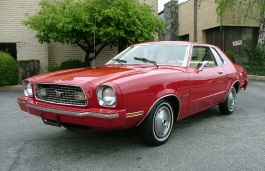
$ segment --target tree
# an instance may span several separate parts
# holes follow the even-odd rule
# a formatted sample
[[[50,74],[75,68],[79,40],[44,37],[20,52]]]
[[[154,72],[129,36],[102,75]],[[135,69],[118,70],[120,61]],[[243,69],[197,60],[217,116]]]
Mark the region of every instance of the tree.
[[[40,9],[37,14],[33,15],[26,14],[27,19],[22,22],[31,29],[36,31],[36,37],[40,43],[58,42],[68,44],[74,44],[81,48],[85,53],[85,62],[86,66],[90,66],[90,62],[94,60],[103,49],[107,46],[116,46],[119,44],[128,45],[133,43],[149,41],[153,41],[158,33],[164,32],[164,23],[155,16],[150,6],[146,4],[142,4],[135,0],[40,0]]]
[[[260,21],[260,29],[258,42],[258,46],[262,49],[264,49],[265,45],[265,0],[216,0],[214,1],[218,4],[217,11],[217,12],[222,24],[223,15],[228,8],[239,8],[239,13],[241,19],[243,15],[243,19],[257,17]],[[235,11],[237,10],[232,10]]]

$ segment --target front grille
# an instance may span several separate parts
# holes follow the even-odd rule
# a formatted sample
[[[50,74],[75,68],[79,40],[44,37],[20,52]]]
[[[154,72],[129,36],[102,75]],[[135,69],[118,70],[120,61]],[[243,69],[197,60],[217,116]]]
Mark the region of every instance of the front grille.
[[[47,84],[36,84],[36,99],[43,101],[60,104],[70,105],[83,106],[87,105],[87,101],[84,93],[81,87],[65,85]],[[80,95],[84,97],[84,99],[80,99]]]

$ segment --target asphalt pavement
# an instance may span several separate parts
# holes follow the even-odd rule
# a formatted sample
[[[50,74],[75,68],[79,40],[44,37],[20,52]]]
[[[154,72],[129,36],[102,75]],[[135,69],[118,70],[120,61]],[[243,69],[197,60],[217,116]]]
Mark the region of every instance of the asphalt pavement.
[[[214,107],[205,111],[185,119],[176,123],[173,129],[172,135],[167,143],[158,147],[150,147],[143,144],[136,130],[97,132],[92,133],[71,131],[61,128],[44,125],[40,118],[21,111],[17,103],[17,97],[24,94],[22,91],[0,91],[0,135],[1,139],[0,148],[0,170],[7,171],[19,171],[36,170],[40,171],[55,170],[78,170],[99,171],[103,170],[114,171],[152,171],[156,170],[193,171],[203,171],[207,170],[220,171],[265,171],[265,107],[264,103],[265,99],[265,82],[250,80],[248,89],[239,93],[237,97],[237,106],[235,111],[232,115],[224,116],[220,114],[218,107]]]

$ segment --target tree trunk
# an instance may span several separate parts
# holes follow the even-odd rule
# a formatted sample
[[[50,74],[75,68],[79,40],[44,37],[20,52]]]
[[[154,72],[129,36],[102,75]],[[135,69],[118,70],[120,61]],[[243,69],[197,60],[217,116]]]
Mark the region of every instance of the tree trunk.
[[[260,24],[261,22],[260,28],[259,35],[258,44],[262,47],[260,48],[264,49],[265,43],[265,13],[262,19],[261,17],[261,21]]]
[[[89,47],[85,49],[82,48],[85,52],[86,53],[84,63],[86,67],[91,67],[91,62],[96,59],[99,54],[107,45],[107,43],[105,43],[101,45],[98,45],[99,48],[94,51],[93,52],[94,47]],[[93,53],[93,56],[90,57],[91,53]],[[94,67],[93,65],[92,67]]]
[[[86,51],[85,57],[84,64],[86,67],[90,67],[91,65],[90,66],[91,59],[89,57],[90,55],[90,51]]]

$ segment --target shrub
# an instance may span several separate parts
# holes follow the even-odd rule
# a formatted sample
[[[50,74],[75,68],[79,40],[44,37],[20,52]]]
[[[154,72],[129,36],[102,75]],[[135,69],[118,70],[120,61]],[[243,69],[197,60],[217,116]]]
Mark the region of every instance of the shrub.
[[[71,69],[84,67],[84,63],[79,60],[71,59],[63,62],[59,65],[50,65],[48,68],[48,72],[51,72],[60,70]]]
[[[60,68],[61,70],[66,69],[80,68],[84,66],[83,64],[84,63],[79,60],[70,59],[70,60],[65,61],[60,64]]]
[[[48,66],[48,72],[52,72],[56,71],[61,70],[59,65],[50,65],[52,66]]]
[[[236,63],[234,55],[234,53],[230,51],[227,51],[225,52],[228,57],[229,57],[232,62]]]
[[[255,50],[256,51],[252,52],[251,51],[246,45],[245,50],[248,58],[248,62],[243,64],[249,74],[254,75],[264,75],[265,77],[265,49],[261,47],[258,45]]]
[[[20,60],[19,62],[18,60],[18,65],[20,77],[23,81],[23,79],[36,75],[38,75],[40,72],[40,61],[38,60]]]
[[[15,60],[12,56],[7,53],[0,51],[0,86],[16,85],[18,82],[18,69],[17,64]]]

